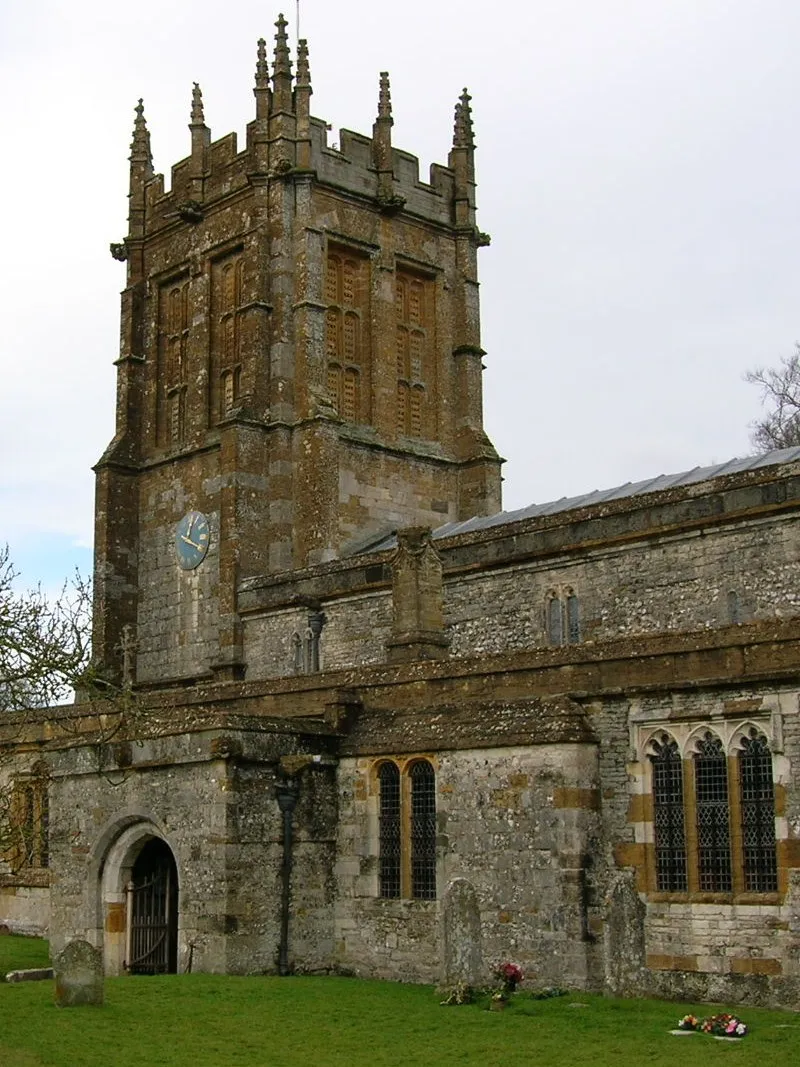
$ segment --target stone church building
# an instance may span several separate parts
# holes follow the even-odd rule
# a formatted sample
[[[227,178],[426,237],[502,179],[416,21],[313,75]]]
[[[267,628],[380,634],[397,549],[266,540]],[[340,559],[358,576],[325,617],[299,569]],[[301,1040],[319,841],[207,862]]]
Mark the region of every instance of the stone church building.
[[[371,137],[343,130],[335,146],[310,108],[312,85],[305,41],[292,57],[281,17],[273,55],[258,42],[254,114],[241,147],[233,134],[211,141],[198,85],[191,98],[191,153],[173,167],[169,188],[154,170],[142,103],[137,107],[130,161],[128,235],[111,250],[125,265],[115,436],[97,464],[94,653],[120,695],[44,711],[4,743],[14,752],[11,813],[24,844],[0,862],[0,919],[16,930],[48,930],[54,950],[78,936],[102,946],[107,972],[189,969],[233,973],[335,972],[427,983],[459,973],[484,984],[498,960],[519,962],[534,984],[798,1006],[800,977],[800,448],[502,513],[500,459],[483,429],[477,255],[489,238],[477,228],[471,98],[459,97],[448,161],[420,177],[417,158],[393,145],[389,76],[381,74]]]

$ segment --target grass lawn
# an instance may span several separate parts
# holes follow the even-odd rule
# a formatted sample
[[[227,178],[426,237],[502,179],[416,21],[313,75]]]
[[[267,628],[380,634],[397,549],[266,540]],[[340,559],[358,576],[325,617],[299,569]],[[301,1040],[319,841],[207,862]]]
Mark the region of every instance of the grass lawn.
[[[24,937],[13,935],[2,935],[0,939],[0,982],[10,970],[50,967],[48,942],[40,938]]]
[[[583,1063],[596,1067],[708,1067],[717,1063],[781,1067],[800,1061],[800,1015],[752,1009],[742,1013],[753,1032],[739,1043],[719,1042],[705,1036],[672,1037],[667,1032],[687,1009],[710,1015],[712,1009],[647,1000],[617,1000],[580,994],[536,1002],[521,991],[508,1011],[493,1014],[479,1005],[442,1007],[430,987],[334,978],[240,978],[193,975],[110,979],[106,983],[106,1005],[101,1008],[56,1009],[51,982],[0,985],[0,1064],[4,1067],[141,1067],[147,1065],[286,1067],[314,1064],[355,1067],[386,1067],[467,1065],[503,1067],[529,1063],[538,1067],[573,1067]],[[9,970],[7,942],[21,939],[0,938],[0,972]]]

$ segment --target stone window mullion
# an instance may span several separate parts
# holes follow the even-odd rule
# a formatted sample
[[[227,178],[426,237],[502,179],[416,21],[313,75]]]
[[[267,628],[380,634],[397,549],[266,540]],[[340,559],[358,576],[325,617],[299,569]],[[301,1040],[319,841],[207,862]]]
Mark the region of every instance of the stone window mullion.
[[[683,765],[683,773],[686,835],[687,859],[687,873],[688,893],[693,894],[699,892],[698,848],[696,790],[693,760],[684,758]]]
[[[740,894],[746,890],[745,883],[742,826],[740,789],[739,762],[736,756],[728,756],[727,762],[728,768],[728,793],[730,833],[730,844],[732,871],[732,886],[734,894]]]

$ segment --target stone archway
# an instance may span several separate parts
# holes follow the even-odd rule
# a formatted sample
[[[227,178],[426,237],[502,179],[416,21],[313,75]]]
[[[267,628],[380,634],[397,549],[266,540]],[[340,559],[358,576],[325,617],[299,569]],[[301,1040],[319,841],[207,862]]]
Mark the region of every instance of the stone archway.
[[[107,975],[120,975],[130,970],[134,973],[160,973],[177,971],[178,951],[180,878],[174,852],[157,827],[147,820],[126,826],[109,847],[102,865],[99,880],[99,902],[103,933],[104,968]]]
[[[173,973],[177,972],[177,929],[178,905],[177,867],[169,846],[160,838],[151,838],[142,848],[133,866],[131,879],[126,888],[126,967],[130,973],[144,974]]]

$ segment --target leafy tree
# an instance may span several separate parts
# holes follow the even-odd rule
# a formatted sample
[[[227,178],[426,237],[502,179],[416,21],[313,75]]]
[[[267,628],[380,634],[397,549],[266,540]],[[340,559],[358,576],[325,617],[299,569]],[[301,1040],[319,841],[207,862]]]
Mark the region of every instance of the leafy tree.
[[[753,422],[751,440],[757,451],[761,453],[800,445],[800,344],[796,343],[794,353],[783,358],[777,367],[759,367],[746,373],[745,380],[760,387],[762,396],[763,417]]]

